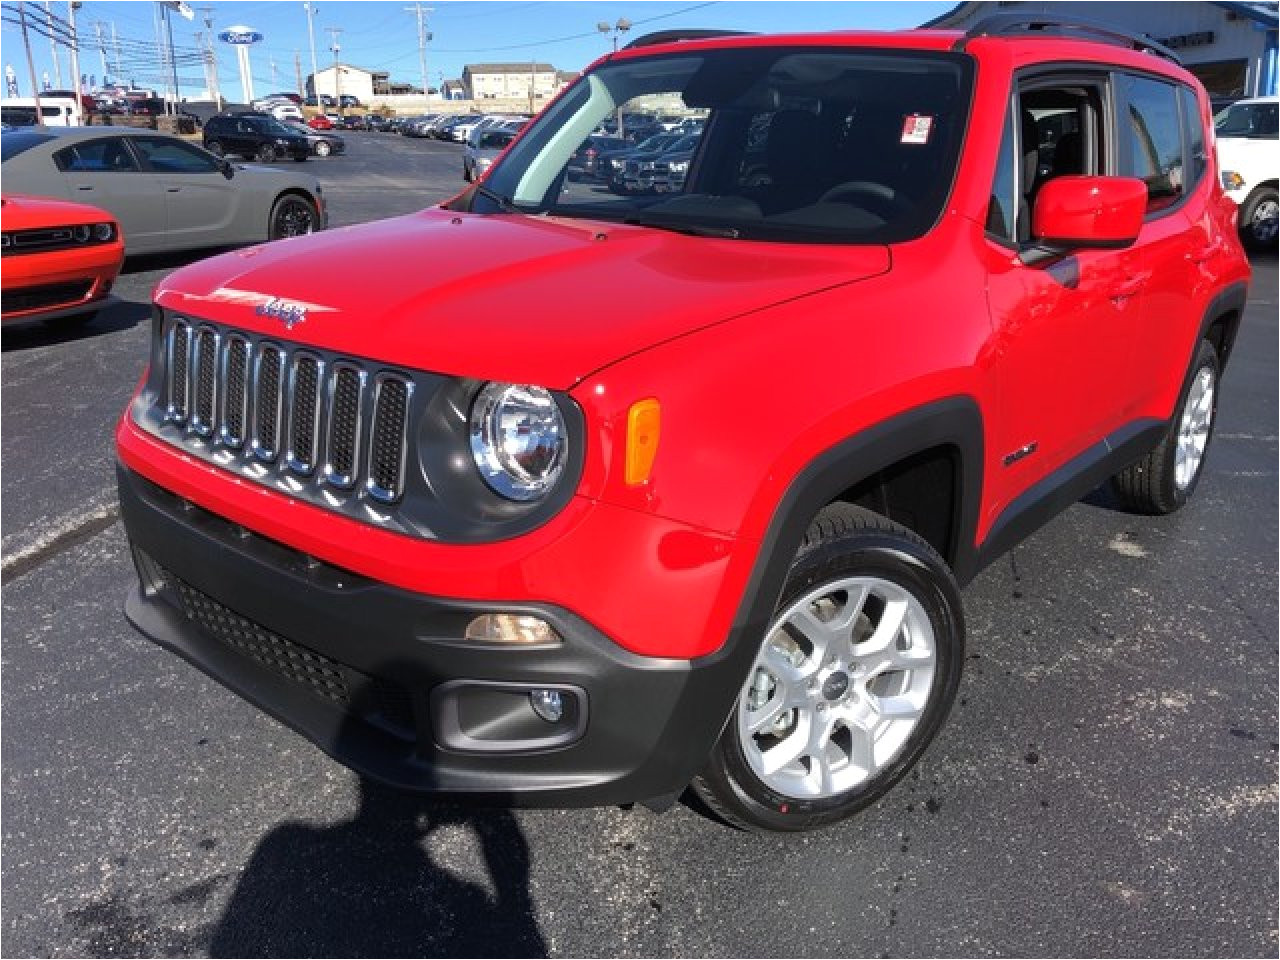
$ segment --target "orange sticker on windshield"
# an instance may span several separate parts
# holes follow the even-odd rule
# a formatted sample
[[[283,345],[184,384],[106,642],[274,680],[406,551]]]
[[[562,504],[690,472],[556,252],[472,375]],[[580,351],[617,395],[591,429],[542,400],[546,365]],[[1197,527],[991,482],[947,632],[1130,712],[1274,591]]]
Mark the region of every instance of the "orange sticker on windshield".
[[[930,116],[912,114],[905,117],[900,142],[906,144],[924,144],[928,142],[934,118]]]

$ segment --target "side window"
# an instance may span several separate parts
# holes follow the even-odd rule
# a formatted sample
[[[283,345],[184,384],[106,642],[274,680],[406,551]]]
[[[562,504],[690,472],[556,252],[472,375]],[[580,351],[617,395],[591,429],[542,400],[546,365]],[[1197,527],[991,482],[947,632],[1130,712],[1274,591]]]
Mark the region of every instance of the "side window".
[[[137,172],[139,168],[132,154],[120,138],[112,137],[94,140],[83,141],[55,153],[54,160],[58,169],[64,172]]]
[[[1100,78],[1097,83],[1078,83],[1055,85],[1039,80],[1032,81],[1019,93],[1016,103],[1017,128],[1013,133],[1017,144],[1014,160],[1017,186],[1015,228],[1016,242],[1025,243],[1031,240],[1031,221],[1037,195],[1046,182],[1065,175],[1097,175],[1106,173],[1105,150],[1108,139],[1102,130],[1103,86]]]
[[[1142,77],[1122,74],[1119,81],[1124,94],[1119,133],[1122,149],[1121,174],[1144,179],[1148,188],[1147,212],[1156,212],[1175,205],[1183,196],[1186,176],[1176,91],[1173,84]]]
[[[145,163],[152,171],[170,173],[209,173],[216,172],[217,168],[211,156],[203,151],[180,141],[161,138],[135,138],[134,143],[141,154]]]
[[[1208,163],[1205,135],[1197,98],[1194,92],[1186,87],[1179,87],[1179,95],[1182,106],[1182,113],[1187,132],[1187,181],[1185,190],[1189,191],[1195,188],[1206,171]]]
[[[994,176],[986,221],[986,232],[994,239],[1009,243],[1016,242],[1017,195],[1015,146],[1013,121],[1014,113],[1012,109],[1007,114]]]

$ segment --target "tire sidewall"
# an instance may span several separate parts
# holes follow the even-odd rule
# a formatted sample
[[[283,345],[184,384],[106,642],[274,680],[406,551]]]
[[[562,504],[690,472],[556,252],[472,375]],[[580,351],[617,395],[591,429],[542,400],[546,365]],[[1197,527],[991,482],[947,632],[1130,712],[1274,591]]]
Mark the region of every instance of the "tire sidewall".
[[[1277,237],[1273,236],[1269,241],[1257,237],[1253,228],[1253,222],[1257,209],[1266,201],[1277,202],[1278,196],[1276,189],[1264,188],[1254,192],[1246,201],[1241,212],[1240,222],[1242,238],[1247,246],[1253,251],[1265,251],[1277,245]]]
[[[1176,509],[1185,505],[1192,497],[1202,478],[1216,431],[1220,391],[1218,355],[1209,341],[1201,340],[1197,349],[1197,353],[1183,389],[1172,421],[1169,427],[1168,442],[1165,446],[1162,474],[1165,481],[1165,489],[1160,492]],[[1189,485],[1184,489],[1179,489],[1176,482],[1176,461],[1179,432],[1192,387],[1202,371],[1208,367],[1212,374],[1213,398],[1209,430],[1199,466]]]
[[[308,208],[312,223],[310,233],[315,233],[317,229],[318,215],[316,205],[309,200],[294,194],[287,194],[277,199],[271,208],[268,229],[268,240],[288,239],[282,235],[276,235],[276,222],[283,206],[293,202],[304,203]],[[299,234],[295,236],[302,236],[307,234]]]
[[[776,610],[780,612],[820,585],[850,576],[870,575],[891,581],[911,591],[924,608],[935,634],[937,657],[928,707],[897,758],[861,787],[832,798],[800,799],[777,793],[759,780],[750,766],[738,734],[739,695],[735,697],[733,712],[714,750],[708,773],[731,789],[756,826],[777,831],[799,831],[841,820],[878,800],[911,769],[945,722],[958,688],[964,658],[962,606],[953,580],[937,559],[911,542],[885,534],[864,533],[823,542],[797,556]]]

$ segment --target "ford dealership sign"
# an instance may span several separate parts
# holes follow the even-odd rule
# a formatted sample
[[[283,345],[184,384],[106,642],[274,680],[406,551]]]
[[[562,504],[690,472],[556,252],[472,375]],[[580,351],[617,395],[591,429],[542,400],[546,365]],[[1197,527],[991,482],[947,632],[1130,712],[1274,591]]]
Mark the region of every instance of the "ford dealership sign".
[[[234,26],[218,33],[219,41],[235,45],[248,45],[263,41],[263,34],[246,26]]]

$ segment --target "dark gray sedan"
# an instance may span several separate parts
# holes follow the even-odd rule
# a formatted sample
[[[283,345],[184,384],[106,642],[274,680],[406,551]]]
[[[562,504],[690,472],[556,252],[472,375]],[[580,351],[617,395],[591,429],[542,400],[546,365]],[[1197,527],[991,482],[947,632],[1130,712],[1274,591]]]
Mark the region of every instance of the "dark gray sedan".
[[[118,219],[129,255],[251,243],[310,233],[325,227],[328,219],[321,187],[315,176],[262,166],[233,164],[181,139],[151,131],[109,127],[33,128],[6,131],[0,137],[0,157],[5,192],[54,197],[91,204],[109,211]]]

